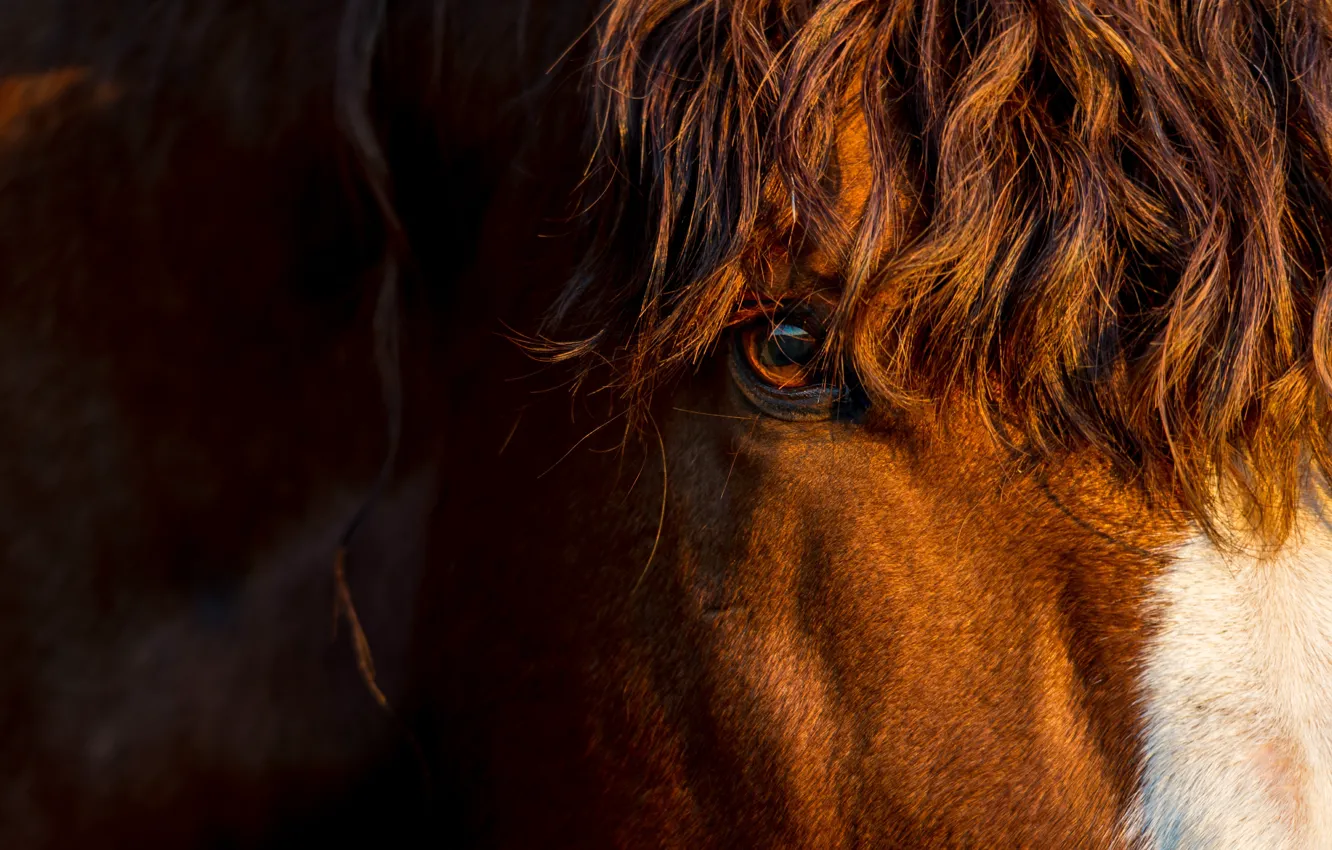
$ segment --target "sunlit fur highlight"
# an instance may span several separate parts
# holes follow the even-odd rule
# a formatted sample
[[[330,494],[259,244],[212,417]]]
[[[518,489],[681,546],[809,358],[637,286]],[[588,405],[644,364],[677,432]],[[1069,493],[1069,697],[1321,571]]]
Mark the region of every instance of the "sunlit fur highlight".
[[[617,384],[637,402],[668,376],[711,350],[747,289],[760,288],[773,239],[793,232],[835,251],[843,270],[832,344],[880,404],[944,403],[971,406],[1031,459],[1092,448],[1214,532],[1218,492],[1242,492],[1269,541],[1283,538],[1306,471],[1327,468],[1328,394],[1332,381],[1328,250],[1332,208],[1332,4],[1307,0],[948,2],[941,0],[613,0],[603,12],[590,77],[598,126],[587,203],[597,223],[594,245],[555,313],[563,329],[597,329],[568,352],[615,363]],[[863,213],[849,221],[834,210],[839,185],[829,175],[837,132],[857,110],[866,124],[873,180]],[[774,210],[784,210],[798,227],[774,227]]]

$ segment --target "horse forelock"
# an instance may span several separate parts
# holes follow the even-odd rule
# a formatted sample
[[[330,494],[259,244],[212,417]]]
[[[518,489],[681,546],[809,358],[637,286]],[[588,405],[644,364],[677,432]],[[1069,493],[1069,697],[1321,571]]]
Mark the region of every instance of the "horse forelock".
[[[746,292],[765,289],[773,258],[797,239],[834,258],[839,295],[830,339],[875,399],[897,404],[923,399],[968,405],[1040,456],[1092,447],[1217,533],[1218,492],[1242,492],[1252,520],[1273,541],[1284,537],[1310,463],[1326,471],[1331,303],[1327,283],[1332,171],[1332,11],[1323,3],[1037,2],[827,2],[611,0],[601,19],[591,74],[596,152],[586,185],[597,227],[588,258],[555,311],[567,329],[584,320],[603,330],[573,350],[607,356],[617,364],[617,381],[634,399],[710,350]],[[866,162],[859,209],[847,216],[836,165],[848,134]]]

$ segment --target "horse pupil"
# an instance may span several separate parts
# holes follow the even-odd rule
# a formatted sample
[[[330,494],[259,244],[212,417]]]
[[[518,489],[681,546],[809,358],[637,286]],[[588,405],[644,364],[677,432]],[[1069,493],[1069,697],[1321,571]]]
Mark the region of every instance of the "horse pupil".
[[[806,365],[813,359],[816,349],[814,337],[803,329],[793,325],[785,324],[776,327],[766,340],[762,352],[762,359],[765,365],[774,368]]]

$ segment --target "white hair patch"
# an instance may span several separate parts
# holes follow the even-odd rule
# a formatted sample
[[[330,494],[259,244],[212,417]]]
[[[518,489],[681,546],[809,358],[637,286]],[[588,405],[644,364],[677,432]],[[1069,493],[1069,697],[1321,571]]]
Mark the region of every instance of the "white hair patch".
[[[1146,847],[1175,850],[1301,850],[1332,847],[1332,525],[1329,499],[1322,495],[1307,500],[1293,538],[1277,556],[1265,560],[1224,554],[1201,535],[1187,542],[1154,586],[1154,603],[1160,629],[1147,646],[1142,673],[1145,748],[1140,798],[1130,818],[1128,835]]]

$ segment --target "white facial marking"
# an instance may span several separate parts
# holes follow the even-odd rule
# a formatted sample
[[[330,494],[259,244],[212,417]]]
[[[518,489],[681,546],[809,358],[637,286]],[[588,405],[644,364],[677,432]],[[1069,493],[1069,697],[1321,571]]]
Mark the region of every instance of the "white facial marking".
[[[1145,731],[1144,773],[1138,810],[1132,814],[1129,832],[1150,848],[1238,850],[1332,848],[1332,524],[1332,502],[1322,495],[1309,498],[1294,536],[1279,555],[1267,561],[1223,554],[1202,536],[1189,541],[1153,589],[1161,628],[1147,648],[1142,673]]]

